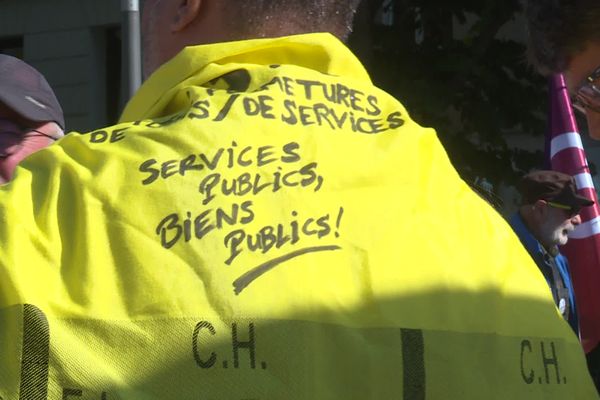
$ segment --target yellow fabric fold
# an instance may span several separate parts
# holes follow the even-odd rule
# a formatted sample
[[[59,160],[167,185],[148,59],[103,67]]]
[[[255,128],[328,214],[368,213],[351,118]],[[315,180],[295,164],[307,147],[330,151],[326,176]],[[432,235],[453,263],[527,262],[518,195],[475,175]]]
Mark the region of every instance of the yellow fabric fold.
[[[128,105],[120,124],[85,134],[73,133],[22,163],[13,182],[0,188],[0,398],[5,399],[340,399],[532,399],[597,399],[577,338],[557,312],[544,279],[506,223],[458,177],[433,131],[416,125],[399,102],[373,85],[363,67],[341,43],[327,34],[308,35],[187,48],[150,78]]]

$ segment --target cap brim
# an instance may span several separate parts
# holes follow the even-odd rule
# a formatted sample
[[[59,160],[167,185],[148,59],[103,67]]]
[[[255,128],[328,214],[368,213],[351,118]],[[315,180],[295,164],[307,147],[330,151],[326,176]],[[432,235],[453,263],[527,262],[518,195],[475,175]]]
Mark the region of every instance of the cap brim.
[[[585,207],[593,205],[594,201],[588,198],[574,192],[570,190],[564,190],[560,195],[555,197],[549,200],[566,206],[577,207]]]
[[[575,194],[574,199],[579,206],[585,207],[593,205],[595,202],[592,200],[587,198],[580,195],[576,195]]]

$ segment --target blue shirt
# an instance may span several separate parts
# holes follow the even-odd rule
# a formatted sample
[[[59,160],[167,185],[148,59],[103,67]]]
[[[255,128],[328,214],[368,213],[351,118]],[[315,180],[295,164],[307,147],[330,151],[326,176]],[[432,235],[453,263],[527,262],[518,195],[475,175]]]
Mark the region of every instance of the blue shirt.
[[[548,257],[552,257],[537,240],[529,230],[518,212],[510,218],[510,224],[522,243],[529,253],[545,277],[547,282],[553,293],[556,291],[556,285]],[[566,257],[559,253],[553,258],[563,282],[564,287],[568,290],[569,306],[568,322],[577,335],[579,335],[578,319],[577,315],[574,290],[571,281],[568,263]]]

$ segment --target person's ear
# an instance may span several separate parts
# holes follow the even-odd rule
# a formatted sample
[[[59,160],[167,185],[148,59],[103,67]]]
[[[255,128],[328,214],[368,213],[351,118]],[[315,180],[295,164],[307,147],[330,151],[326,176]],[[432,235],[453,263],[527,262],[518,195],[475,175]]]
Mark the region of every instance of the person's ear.
[[[548,208],[547,202],[544,200],[539,199],[533,204],[532,209],[537,218],[541,218],[545,217],[547,210],[547,206]]]
[[[177,0],[177,9],[176,14],[174,20],[171,25],[171,32],[180,32],[187,28],[191,24],[195,21],[198,16],[200,12],[201,7],[203,4],[203,0]]]

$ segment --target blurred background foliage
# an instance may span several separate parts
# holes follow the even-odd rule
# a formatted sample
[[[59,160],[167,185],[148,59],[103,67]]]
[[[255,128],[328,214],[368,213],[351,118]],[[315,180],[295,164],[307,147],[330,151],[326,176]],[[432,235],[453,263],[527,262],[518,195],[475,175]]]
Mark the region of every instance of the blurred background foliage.
[[[435,128],[455,167],[467,182],[474,184],[484,177],[495,187],[500,184],[513,185],[520,176],[531,169],[543,167],[543,145],[548,104],[547,83],[527,64],[524,37],[514,39],[503,33],[508,25],[522,17],[523,10],[519,0],[364,0],[356,17],[355,30],[350,39],[350,46],[364,63],[375,83],[401,101],[415,120],[422,125]],[[534,150],[526,150],[506,141],[510,137],[535,143]]]

